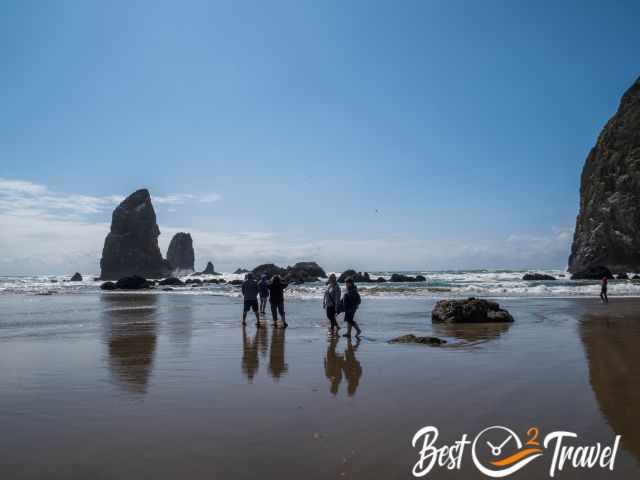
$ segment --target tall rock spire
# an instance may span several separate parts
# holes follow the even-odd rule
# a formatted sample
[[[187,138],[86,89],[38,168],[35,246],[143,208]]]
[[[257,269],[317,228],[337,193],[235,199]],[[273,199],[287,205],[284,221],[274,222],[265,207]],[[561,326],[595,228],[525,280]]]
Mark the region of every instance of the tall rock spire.
[[[156,222],[156,216],[148,190],[140,189],[132,194],[120,203],[113,212],[110,233],[106,236],[100,263],[102,279],[117,279],[125,276],[134,275],[155,278],[166,276],[169,270],[167,263],[162,257],[158,244],[159,228]]]
[[[580,205],[569,262],[569,271],[575,273],[597,266],[605,266],[615,272],[640,271],[640,77],[622,97],[618,110],[605,126],[586,160],[581,176]]]

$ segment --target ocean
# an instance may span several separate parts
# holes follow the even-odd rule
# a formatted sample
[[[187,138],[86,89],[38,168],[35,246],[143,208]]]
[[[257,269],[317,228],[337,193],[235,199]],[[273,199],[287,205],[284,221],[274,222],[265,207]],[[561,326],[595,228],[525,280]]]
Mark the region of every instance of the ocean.
[[[371,279],[382,277],[388,279],[394,272],[414,276],[420,274],[427,278],[427,282],[407,283],[362,283],[358,285],[362,295],[374,298],[459,298],[472,296],[494,298],[566,298],[599,296],[599,281],[587,280],[570,280],[570,274],[562,270],[450,270],[446,271],[370,271]],[[96,293],[102,282],[94,280],[99,274],[83,273],[83,282],[68,282],[69,276],[44,275],[30,276],[0,276],[0,294],[35,294],[40,295]],[[168,295],[216,295],[234,297],[241,296],[238,287],[222,284],[205,284],[201,286],[172,287],[167,291],[159,287],[144,293]],[[324,282],[321,278],[318,282],[288,286],[287,297],[299,299],[321,299],[324,291]],[[628,280],[612,280],[609,285],[609,296],[640,297],[640,281]],[[228,281],[242,279],[243,275],[224,273],[216,276],[202,275],[196,277],[182,276],[182,280],[197,278],[204,280],[223,278]],[[552,281],[523,281],[522,276],[529,272],[545,273],[557,279]]]

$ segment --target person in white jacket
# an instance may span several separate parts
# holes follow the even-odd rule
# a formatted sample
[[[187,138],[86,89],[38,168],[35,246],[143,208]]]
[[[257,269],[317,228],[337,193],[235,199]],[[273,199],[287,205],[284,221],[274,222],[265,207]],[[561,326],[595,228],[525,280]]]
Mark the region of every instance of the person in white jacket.
[[[326,315],[330,322],[330,331],[336,331],[340,329],[335,316],[340,312],[338,311],[341,297],[341,290],[334,273],[329,276],[327,287],[324,294],[323,303],[323,307],[326,311]]]

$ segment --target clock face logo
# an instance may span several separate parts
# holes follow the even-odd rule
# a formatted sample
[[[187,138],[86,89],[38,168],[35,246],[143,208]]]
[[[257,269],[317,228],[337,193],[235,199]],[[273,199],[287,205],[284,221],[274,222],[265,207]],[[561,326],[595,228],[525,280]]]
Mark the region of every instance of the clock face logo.
[[[528,440],[524,444],[516,433],[507,427],[499,426],[493,426],[485,429],[476,436],[472,446],[472,458],[479,471],[492,478],[502,478],[512,474],[543,454],[543,451],[538,440],[539,431],[537,427],[531,427],[527,432]]]

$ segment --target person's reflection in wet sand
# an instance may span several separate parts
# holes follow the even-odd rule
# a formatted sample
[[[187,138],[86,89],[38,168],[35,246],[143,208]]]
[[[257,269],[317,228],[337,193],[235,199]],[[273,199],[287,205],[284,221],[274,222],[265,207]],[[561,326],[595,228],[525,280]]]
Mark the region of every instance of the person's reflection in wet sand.
[[[287,373],[288,369],[288,364],[285,363],[285,329],[281,328],[273,328],[272,331],[270,351],[269,366],[268,368],[271,375],[276,381],[283,375]]]
[[[116,382],[130,392],[145,394],[153,366],[157,340],[157,328],[155,320],[157,295],[138,295],[112,294],[101,296],[104,318],[103,327],[106,333],[104,342],[108,344],[109,365],[112,375]]]
[[[638,342],[640,338],[640,317],[635,312],[625,312],[625,316],[599,315],[585,315],[580,322],[580,334],[588,361],[589,375],[591,385],[601,411],[616,434],[621,435],[622,447],[640,460],[640,407],[640,356],[638,352]]]
[[[334,396],[337,395],[342,378],[342,366],[344,362],[343,356],[336,353],[336,348],[338,344],[339,338],[336,334],[330,337],[330,338],[324,362],[325,372],[325,376],[330,382],[330,391]]]
[[[249,338],[247,332],[247,328],[243,326],[242,330],[243,338],[242,370],[251,384],[259,367],[259,360],[258,353],[259,349],[265,356],[268,346],[268,342],[265,328],[256,328],[253,338]]]
[[[339,337],[335,336],[331,336],[324,361],[325,375],[330,383],[330,391],[333,395],[337,395],[343,376],[347,381],[347,392],[349,396],[355,395],[363,372],[362,366],[356,357],[356,353],[360,343],[360,339],[356,339],[355,346],[349,338],[347,341],[347,346],[343,354],[336,353]]]
[[[360,339],[356,339],[355,345],[353,345],[350,337],[347,341],[347,347],[344,354],[344,373],[348,383],[347,390],[349,396],[355,395],[357,389],[363,372],[362,367],[355,355],[360,343]]]

